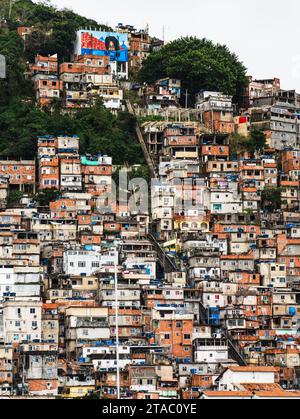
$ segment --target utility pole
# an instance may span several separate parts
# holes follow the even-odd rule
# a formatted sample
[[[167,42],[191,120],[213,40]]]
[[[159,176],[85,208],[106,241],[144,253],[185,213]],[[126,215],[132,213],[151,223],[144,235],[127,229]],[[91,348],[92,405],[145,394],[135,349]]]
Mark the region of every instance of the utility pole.
[[[116,347],[117,377],[117,399],[120,400],[120,374],[119,355],[119,320],[118,316],[119,312],[118,305],[118,271],[117,273],[118,265],[118,249],[116,250],[115,265],[115,307],[116,327]]]
[[[185,97],[185,109],[188,109],[188,98],[189,94],[187,88],[184,95]]]
[[[25,353],[23,353],[22,360],[22,396],[26,395],[25,394],[25,362],[26,358],[25,357]]]

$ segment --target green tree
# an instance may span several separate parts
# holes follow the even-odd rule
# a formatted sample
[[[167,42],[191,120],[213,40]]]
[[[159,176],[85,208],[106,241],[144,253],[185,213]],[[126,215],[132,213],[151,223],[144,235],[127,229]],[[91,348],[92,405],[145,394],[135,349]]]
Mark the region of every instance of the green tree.
[[[148,166],[146,165],[140,165],[138,166],[133,168],[133,169],[129,174],[129,180],[136,178],[141,178],[147,181],[148,185],[150,183],[151,179],[151,178]]]
[[[263,190],[261,194],[262,206],[264,210],[272,211],[277,210],[281,208],[281,200],[282,188],[276,187],[268,187]]]
[[[45,118],[44,113],[31,102],[26,102],[21,100],[15,99],[15,101],[6,106],[0,107],[0,156],[2,157],[16,158],[20,157],[27,158],[31,158],[35,155],[37,147],[37,135],[47,135],[47,121]]]
[[[215,44],[209,40],[192,37],[184,37],[169,43],[160,50],[152,53],[144,62],[138,76],[140,82],[152,83],[157,80],[165,77],[178,78],[182,80],[183,84],[183,89],[187,89],[193,98],[196,93],[203,89],[207,90],[220,91],[233,96],[237,99],[241,97],[248,82],[245,66],[239,61],[237,56],[229,51],[225,45]]]
[[[101,101],[97,101],[95,105],[88,109],[84,109],[79,111],[76,116],[76,128],[75,132],[81,139],[81,151],[93,154],[99,153],[108,155],[112,157],[114,164],[122,165],[127,164],[131,165],[134,164],[144,163],[144,158],[139,144],[136,137],[135,128],[135,118],[127,112],[121,112],[116,116],[104,107]]]
[[[264,132],[257,130],[252,130],[250,134],[249,143],[249,150],[253,152],[263,152],[263,151],[266,146],[266,136]]]
[[[39,205],[44,207],[49,206],[49,204],[57,199],[60,194],[60,192],[55,189],[48,189],[46,190],[40,191],[39,193],[35,195],[34,199]]]
[[[12,207],[16,206],[20,204],[20,200],[21,200],[24,194],[23,193],[23,192],[16,190],[14,190],[10,192],[7,199],[7,206],[11,208]]]
[[[231,155],[231,159],[236,160],[239,153],[244,152],[242,151],[247,151],[249,147],[249,138],[236,133],[233,133],[229,138],[230,151]]]

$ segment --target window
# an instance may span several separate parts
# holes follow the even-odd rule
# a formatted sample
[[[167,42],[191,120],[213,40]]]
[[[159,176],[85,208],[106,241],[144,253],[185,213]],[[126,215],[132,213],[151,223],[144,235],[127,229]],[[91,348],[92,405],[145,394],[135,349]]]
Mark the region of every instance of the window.
[[[213,210],[222,210],[222,204],[213,204]]]
[[[280,278],[280,283],[285,283],[286,282],[285,278]]]
[[[81,268],[85,268],[86,266],[86,262],[78,262],[78,267]]]
[[[92,262],[92,268],[99,268],[100,267],[100,263],[98,262]]]

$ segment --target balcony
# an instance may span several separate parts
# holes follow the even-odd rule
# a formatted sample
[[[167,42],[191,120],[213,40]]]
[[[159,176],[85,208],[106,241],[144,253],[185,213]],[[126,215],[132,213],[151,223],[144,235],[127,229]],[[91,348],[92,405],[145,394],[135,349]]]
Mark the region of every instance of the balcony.
[[[89,320],[77,320],[76,325],[77,328],[105,328],[109,327],[108,321],[96,320],[91,321]]]

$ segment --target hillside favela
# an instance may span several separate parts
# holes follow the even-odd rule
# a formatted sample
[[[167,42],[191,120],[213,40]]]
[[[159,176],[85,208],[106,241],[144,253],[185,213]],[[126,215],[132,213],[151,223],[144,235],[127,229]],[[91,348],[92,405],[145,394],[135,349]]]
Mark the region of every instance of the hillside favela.
[[[245,63],[225,45],[216,43],[205,37],[183,36],[166,41],[164,29],[159,37],[152,34],[151,26],[135,27],[133,22],[107,23],[104,2],[101,15],[94,20],[47,2],[0,0],[0,399],[78,399],[166,401],[216,399],[300,399],[300,94],[295,90],[287,90],[274,66],[270,66],[263,79],[249,72],[250,63]]]

